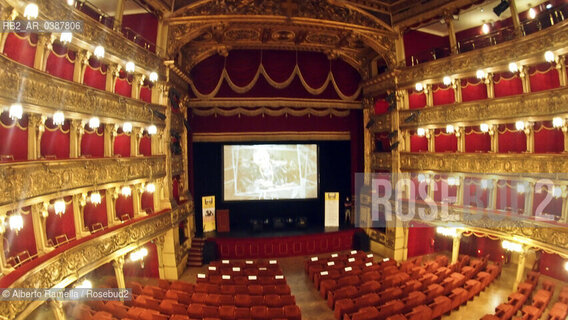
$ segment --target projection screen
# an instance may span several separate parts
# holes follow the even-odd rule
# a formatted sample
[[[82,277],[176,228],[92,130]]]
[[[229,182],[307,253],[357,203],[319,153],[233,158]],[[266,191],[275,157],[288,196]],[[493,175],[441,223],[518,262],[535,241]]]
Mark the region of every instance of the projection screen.
[[[259,145],[224,145],[224,201],[257,200],[298,199],[309,199],[317,198],[318,188],[318,153],[316,144],[263,144]]]

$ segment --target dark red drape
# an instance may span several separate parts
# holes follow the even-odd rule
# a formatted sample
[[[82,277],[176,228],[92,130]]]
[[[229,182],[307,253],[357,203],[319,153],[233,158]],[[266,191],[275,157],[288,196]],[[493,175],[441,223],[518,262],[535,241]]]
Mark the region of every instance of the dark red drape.
[[[50,239],[53,243],[57,245],[56,238],[61,235],[66,235],[69,240],[76,238],[75,232],[74,217],[72,197],[67,197],[63,199],[66,203],[66,210],[64,214],[60,215],[55,214],[53,203],[55,202],[52,200],[48,208],[48,216],[46,219],[46,229],[47,239]]]
[[[509,211],[516,214],[523,212],[525,203],[525,193],[517,192],[517,182],[513,181],[505,180],[499,180],[497,184],[497,191],[496,208],[499,210],[504,210]],[[525,191],[529,187],[525,187]]]
[[[7,226],[3,236],[5,254],[6,258],[12,257],[23,251],[27,250],[31,257],[37,253],[31,211],[31,207],[27,207],[21,208],[21,215],[23,219],[23,228],[17,233]],[[7,213],[6,221],[9,220],[10,213]]]
[[[433,105],[435,106],[440,105],[451,104],[455,102],[455,94],[454,89],[450,86],[436,84],[432,86],[433,98]]]
[[[390,140],[388,136],[390,132],[381,132],[375,134],[375,151],[378,152],[390,152]]]
[[[50,156],[54,156],[59,159],[64,159],[69,158],[70,154],[70,145],[69,120],[65,120],[65,123],[61,126],[54,126],[51,118],[46,120],[45,126],[45,130],[41,137],[41,154],[43,157]]]
[[[151,137],[146,133],[148,132],[144,132],[144,134],[140,140],[139,145],[139,153],[145,156],[151,156]]]
[[[554,66],[548,63],[538,65],[529,67],[529,78],[530,82],[531,92],[535,92],[552,89],[560,87],[560,81],[558,71]]]
[[[491,137],[488,133],[484,133],[480,131],[478,127],[466,127],[464,131],[465,133],[465,152],[489,152],[491,149]]]
[[[452,186],[447,183],[447,177],[436,177],[434,193],[434,201],[438,202],[455,203],[457,192],[457,186]]]
[[[551,121],[545,121],[541,122],[535,122],[534,127],[534,153],[559,153],[564,151],[564,134],[561,129],[553,127]]]
[[[428,151],[428,139],[424,136],[418,136],[417,134],[413,134],[410,138],[410,151],[413,152],[419,152]]]
[[[153,193],[148,192],[144,192],[141,196],[141,207],[143,211],[147,211],[148,209],[152,212],[154,212],[154,201]]]
[[[424,108],[426,105],[426,96],[423,91],[419,92],[417,92],[414,90],[409,90],[409,109],[417,109]]]
[[[0,155],[10,155],[17,161],[22,161],[27,160],[28,146],[28,134],[27,129],[28,123],[28,119],[26,115],[23,116],[21,120],[13,121],[9,118],[8,112],[2,112],[0,115]]]
[[[150,242],[139,248],[145,248],[148,250],[148,254],[143,260],[143,264],[139,261],[132,261],[129,259],[126,260],[124,266],[124,274],[126,278],[132,277],[143,278],[159,278],[159,271],[158,254],[156,245]]]
[[[105,190],[98,190],[101,195],[101,204],[95,205],[90,202],[90,192],[89,194],[87,203],[84,208],[84,225],[91,230],[92,230],[91,226],[97,223],[101,223],[104,227],[108,226],[106,199]]]
[[[445,133],[445,130],[440,129],[436,129],[434,133],[435,145],[435,152],[456,152],[457,148],[458,140],[455,134],[449,134]]]
[[[81,139],[81,155],[93,157],[104,157],[104,124],[101,124],[96,131],[86,127]]]
[[[173,195],[174,198],[178,204],[180,203],[179,186],[180,177],[179,175],[173,177],[172,185]]]
[[[515,124],[501,124],[498,129],[499,153],[519,153],[526,152],[527,148],[526,143],[526,136],[524,131],[519,131],[515,129]]]
[[[133,203],[133,197],[131,196],[126,197],[121,194],[120,193],[118,197],[116,200],[116,216],[119,220],[122,215],[128,214],[130,218],[133,218],[134,214]],[[134,190],[131,192],[135,192]]]
[[[8,33],[4,48],[4,54],[10,58],[20,63],[30,67],[34,67],[34,62],[37,43],[37,34],[22,34]]]
[[[434,227],[429,226],[412,222],[410,225],[408,232],[408,258],[412,257],[424,255],[429,254],[434,252],[434,240],[436,231]]]
[[[100,63],[96,58],[91,58],[88,65],[86,66],[83,81],[84,85],[90,86],[97,89],[104,90],[106,89],[106,78],[107,66]]]
[[[116,80],[115,87],[115,93],[126,97],[131,97],[132,95],[132,78],[129,76],[123,71],[121,71],[119,76]]]
[[[562,214],[562,197],[554,197],[551,192],[549,196],[549,192],[544,189],[539,192],[535,191],[533,201],[532,215],[535,216],[553,215],[557,218],[560,218]]]
[[[218,83],[220,77],[222,73],[224,66],[224,57],[219,55],[215,55],[206,59],[192,68],[191,72],[191,76],[194,81],[195,86],[198,91],[203,94],[210,94],[215,88]]]
[[[378,115],[381,114],[387,113],[388,111],[389,104],[388,103],[384,98],[376,98],[375,100],[374,109],[374,113]]]
[[[517,74],[513,74],[509,72],[502,73],[498,73],[494,74],[493,78],[494,84],[494,94],[496,98],[514,95],[522,94],[523,90],[521,78]]]
[[[152,89],[146,86],[142,86],[140,90],[140,100],[150,103],[152,102]]]
[[[130,29],[140,35],[151,43],[155,43],[157,38],[158,22],[158,18],[154,14],[148,13],[142,13],[140,14],[125,14],[122,19],[122,26]]]
[[[130,157],[130,149],[131,139],[130,134],[122,133],[120,128],[119,132],[115,139],[114,144],[114,154],[117,155],[117,154],[121,156],[122,157]]]
[[[560,256],[556,254],[541,252],[540,259],[539,267],[539,271],[544,275],[552,277],[561,281],[568,282],[568,272],[565,271],[564,266],[568,261],[568,259],[564,259]]]
[[[484,189],[481,184],[481,179],[473,178],[465,178],[464,181],[464,189],[463,206],[471,206],[475,208],[487,208],[488,204],[489,193],[491,189],[487,188]]]
[[[54,76],[67,80],[72,81],[73,79],[74,68],[74,64],[76,56],[75,52],[68,50],[68,48],[56,42],[52,44],[52,49],[49,53],[46,64],[46,72]]]
[[[464,102],[487,99],[487,88],[484,80],[480,80],[476,78],[461,79],[462,101]]]
[[[345,61],[339,59],[331,60],[331,71],[340,91],[345,95],[350,96],[356,93],[357,89],[359,88],[359,84],[361,80],[360,76],[356,69],[355,69]]]

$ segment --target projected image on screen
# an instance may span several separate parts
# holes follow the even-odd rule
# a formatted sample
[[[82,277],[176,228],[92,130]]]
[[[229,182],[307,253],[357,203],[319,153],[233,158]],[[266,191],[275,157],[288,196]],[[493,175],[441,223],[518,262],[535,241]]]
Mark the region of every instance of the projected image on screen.
[[[313,144],[283,145],[224,145],[224,201],[245,200],[299,199],[317,198],[317,145]]]

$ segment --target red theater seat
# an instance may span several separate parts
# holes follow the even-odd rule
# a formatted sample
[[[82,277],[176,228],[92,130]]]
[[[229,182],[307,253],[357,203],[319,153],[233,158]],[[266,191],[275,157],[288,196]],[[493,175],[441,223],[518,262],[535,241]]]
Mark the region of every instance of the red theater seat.
[[[296,305],[288,305],[283,307],[284,315],[288,320],[301,320],[301,313],[299,307]]]
[[[196,303],[205,305],[206,303],[207,294],[202,292],[194,292],[191,297],[192,303]]]
[[[452,309],[451,305],[451,301],[448,297],[444,296],[437,296],[432,303],[428,305],[432,312],[431,318],[434,319],[440,317],[446,313],[450,312]]]
[[[235,318],[238,319],[250,319],[251,317],[250,308],[246,308],[239,307],[235,308]]]
[[[178,281],[173,281],[170,285],[169,289],[181,291],[187,293],[193,293],[194,291],[194,286],[193,284],[182,281],[176,280]]]
[[[389,316],[400,313],[403,310],[404,306],[403,302],[400,300],[391,300],[382,305],[378,308],[379,314],[379,319],[383,319]]]
[[[203,306],[202,309],[202,313],[204,318],[219,318],[219,312],[218,307],[214,306]]]
[[[268,308],[265,306],[254,306],[252,307],[251,308],[251,318],[254,320],[268,320]]]
[[[235,306],[224,305],[219,307],[219,315],[220,319],[225,320],[232,320],[236,319],[235,316]]]
[[[353,320],[369,320],[378,319],[379,315],[379,312],[376,307],[369,306],[367,307],[361,308],[359,311],[351,315],[350,319]],[[349,315],[345,315],[343,319],[349,319]]]
[[[344,314],[347,313],[351,313],[356,311],[355,305],[353,300],[351,299],[342,299],[336,301],[335,306],[334,313],[337,320],[343,319]]]
[[[160,302],[159,308],[160,312],[170,315],[175,314],[181,314],[185,315],[187,312],[187,306],[177,303],[177,301],[175,300],[165,299]]]
[[[414,308],[412,312],[405,314],[405,317],[409,320],[431,320],[432,318],[432,311],[429,307],[425,305],[421,305]]]
[[[284,316],[284,312],[282,308],[283,307],[269,307],[267,311],[267,318],[270,319],[274,319],[283,318]]]

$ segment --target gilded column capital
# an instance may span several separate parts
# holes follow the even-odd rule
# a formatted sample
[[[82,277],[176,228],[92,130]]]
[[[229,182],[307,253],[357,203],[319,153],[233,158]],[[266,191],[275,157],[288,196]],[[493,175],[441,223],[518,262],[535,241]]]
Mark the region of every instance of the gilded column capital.
[[[35,114],[30,114],[28,117],[28,126],[42,133],[45,129],[45,121],[47,120],[47,116],[43,115]]]
[[[83,64],[88,64],[91,56],[91,52],[87,50],[81,49],[77,51],[76,56],[76,61],[78,61]]]
[[[70,122],[71,128],[72,130],[81,135],[84,134],[84,128],[86,123],[85,120],[77,119],[72,119]]]
[[[120,256],[111,261],[113,268],[122,270],[125,262],[124,256]]]
[[[133,75],[133,83],[136,83],[138,85],[143,85],[146,78],[147,77],[143,74],[135,73]]]

